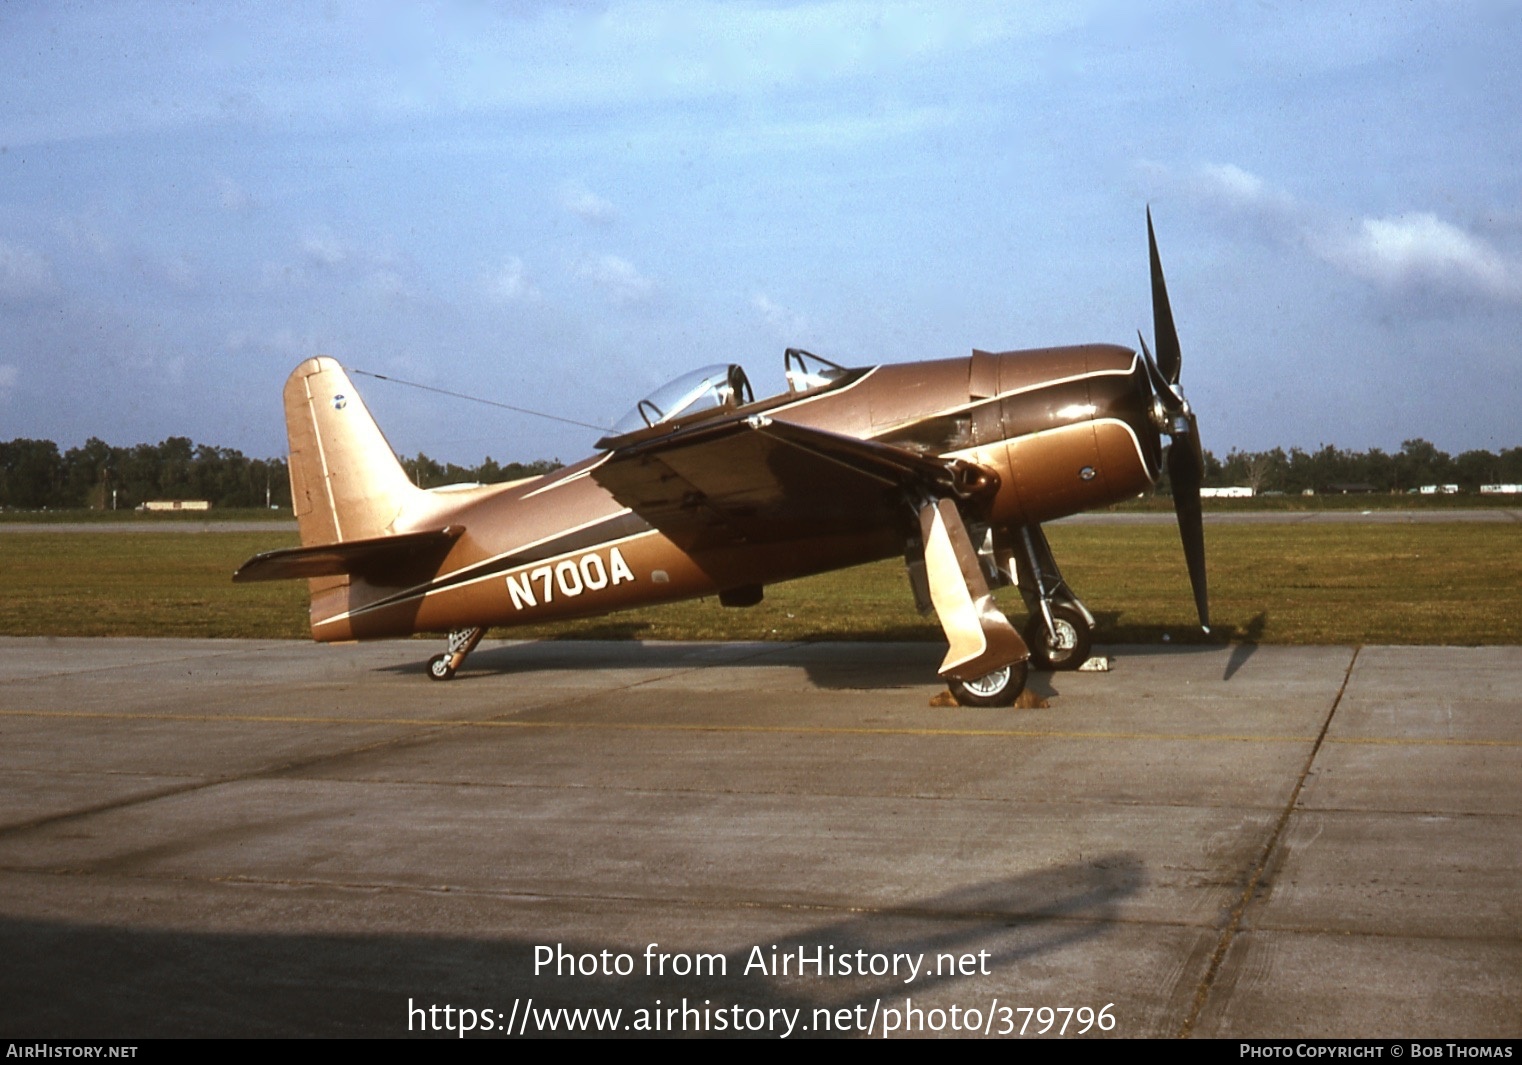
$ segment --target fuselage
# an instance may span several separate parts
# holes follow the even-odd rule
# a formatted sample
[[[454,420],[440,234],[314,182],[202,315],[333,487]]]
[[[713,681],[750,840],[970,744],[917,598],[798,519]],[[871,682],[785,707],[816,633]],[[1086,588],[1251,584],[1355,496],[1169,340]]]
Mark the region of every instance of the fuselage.
[[[857,523],[824,515],[808,537],[684,548],[621,504],[595,478],[607,452],[528,482],[431,492],[399,517],[390,533],[407,533],[451,525],[465,528],[434,574],[389,577],[385,586],[357,577],[313,582],[312,632],[322,642],[555,621],[768,584],[902,554],[916,525],[907,505],[902,526]],[[878,366],[806,392],[784,394],[717,414],[750,414],[882,443],[927,456],[960,459],[993,475],[998,487],[977,504],[976,520],[1005,529],[1038,523],[1134,497],[1156,481],[1161,463],[1146,370],[1136,352],[1110,344],[1001,353],[976,352],[969,358]]]

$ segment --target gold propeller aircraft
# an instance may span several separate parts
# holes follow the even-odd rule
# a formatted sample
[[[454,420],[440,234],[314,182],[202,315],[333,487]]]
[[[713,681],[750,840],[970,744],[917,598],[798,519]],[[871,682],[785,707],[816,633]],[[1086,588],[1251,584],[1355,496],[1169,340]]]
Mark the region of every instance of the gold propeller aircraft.
[[[768,584],[903,554],[920,609],[936,611],[950,646],[939,672],[962,705],[1008,706],[1023,689],[1029,667],[1076,670],[1088,657],[1094,618],[1063,581],[1041,523],[1134,497],[1157,481],[1166,462],[1200,623],[1209,628],[1199,490],[1203,468],[1196,418],[1179,390],[1180,349],[1148,212],[1156,360],[1149,351],[1102,344],[997,353],[975,351],[967,358],[850,369],[796,348],[785,351],[786,392],[757,402],[739,365],[714,365],[682,377],[644,399],[597,445],[600,454],[542,477],[502,484],[418,489],[409,480],[340,364],[329,358],[309,359],[294,370],[284,389],[293,501],[303,547],[260,553],[237,570],[235,581],[308,578],[312,635],[322,643],[448,632],[448,649],[428,664],[433,679],[450,680],[487,629],[602,614],[640,605],[716,594],[726,607],[755,605]],[[1023,637],[997,607],[989,588],[1016,583],[1030,615]]]

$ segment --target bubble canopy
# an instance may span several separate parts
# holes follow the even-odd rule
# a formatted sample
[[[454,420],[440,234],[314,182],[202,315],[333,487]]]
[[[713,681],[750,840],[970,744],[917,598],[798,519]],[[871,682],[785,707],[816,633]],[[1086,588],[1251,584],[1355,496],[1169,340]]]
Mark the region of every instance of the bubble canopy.
[[[618,436],[667,422],[679,416],[716,408],[740,406],[754,401],[750,386],[743,368],[736,364],[714,364],[687,373],[667,383],[648,395],[615,424],[611,435]]]

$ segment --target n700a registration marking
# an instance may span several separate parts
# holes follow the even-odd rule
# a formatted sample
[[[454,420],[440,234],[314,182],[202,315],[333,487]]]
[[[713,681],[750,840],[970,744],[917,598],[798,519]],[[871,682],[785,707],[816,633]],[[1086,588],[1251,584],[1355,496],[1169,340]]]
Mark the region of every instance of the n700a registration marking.
[[[589,553],[577,559],[567,559],[553,565],[543,565],[526,572],[506,575],[506,582],[515,610],[553,602],[557,588],[561,596],[570,597],[635,580],[634,575],[618,548],[610,548],[607,564],[599,553]],[[539,588],[537,598],[534,585],[537,581]]]

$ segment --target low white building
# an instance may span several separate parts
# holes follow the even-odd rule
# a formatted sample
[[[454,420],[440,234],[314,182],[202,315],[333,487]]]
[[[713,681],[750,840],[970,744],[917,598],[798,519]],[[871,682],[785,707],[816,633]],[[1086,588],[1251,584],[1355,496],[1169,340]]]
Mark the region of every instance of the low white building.
[[[211,504],[206,500],[149,500],[139,505],[137,510],[147,512],[198,511],[208,511]]]

